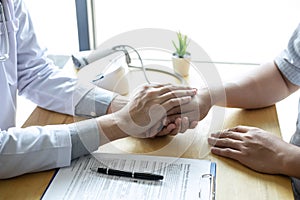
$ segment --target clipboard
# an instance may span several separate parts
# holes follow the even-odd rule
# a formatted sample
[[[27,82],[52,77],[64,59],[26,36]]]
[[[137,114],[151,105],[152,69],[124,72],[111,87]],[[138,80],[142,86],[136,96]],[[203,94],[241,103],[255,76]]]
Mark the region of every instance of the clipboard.
[[[201,178],[205,179],[209,179],[210,183],[210,195],[209,199],[211,200],[215,200],[216,192],[216,164],[215,162],[211,162],[210,173],[208,174],[203,174]],[[201,190],[199,193],[199,197],[201,200]]]
[[[70,167],[60,168],[42,198],[43,200],[54,199],[117,199],[136,199],[140,200],[147,199],[160,199],[165,200],[167,199],[182,200],[186,199],[191,200],[214,200],[216,192],[215,182],[216,178],[216,163],[206,160],[160,156],[155,156],[132,154],[118,154],[99,153],[83,157],[73,161]],[[148,172],[164,175],[164,179],[160,181],[137,180],[139,179],[107,175],[91,171],[91,167],[102,167],[102,165],[116,169],[130,171],[130,170]]]

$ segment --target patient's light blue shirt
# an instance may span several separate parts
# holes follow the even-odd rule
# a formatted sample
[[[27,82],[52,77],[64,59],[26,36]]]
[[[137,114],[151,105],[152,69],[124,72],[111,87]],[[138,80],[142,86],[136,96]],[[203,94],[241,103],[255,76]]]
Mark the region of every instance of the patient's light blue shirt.
[[[276,56],[275,62],[277,65],[279,69],[288,80],[294,84],[300,86],[300,23],[297,28],[293,34],[288,44],[288,46],[277,58]],[[296,145],[300,147],[300,100],[299,98],[298,111],[298,117],[296,125],[296,131],[292,138],[291,139],[291,143]],[[295,178],[292,178],[295,197],[297,200],[300,199],[300,180]]]

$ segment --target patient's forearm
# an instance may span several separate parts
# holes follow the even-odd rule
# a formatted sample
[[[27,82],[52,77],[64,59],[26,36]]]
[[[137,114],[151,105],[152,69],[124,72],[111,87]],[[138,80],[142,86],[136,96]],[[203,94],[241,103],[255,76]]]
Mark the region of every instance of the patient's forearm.
[[[226,95],[226,101],[218,101],[214,102],[214,105],[225,106],[229,107],[250,108],[256,108],[265,107],[273,104],[283,99],[299,88],[293,85],[285,80],[278,69],[274,63],[268,63],[262,65],[258,68],[241,77],[237,77],[236,80],[230,82],[224,83],[224,87]],[[215,89],[215,93],[216,99],[223,99],[217,96],[222,94],[220,87],[219,89]]]

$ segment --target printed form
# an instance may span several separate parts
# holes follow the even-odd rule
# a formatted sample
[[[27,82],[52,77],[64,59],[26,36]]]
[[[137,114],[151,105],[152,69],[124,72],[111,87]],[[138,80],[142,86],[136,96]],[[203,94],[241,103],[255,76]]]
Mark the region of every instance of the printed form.
[[[109,154],[95,153],[95,154],[80,158],[73,161],[70,167],[60,169],[46,191],[42,199],[44,200],[53,199],[90,199],[136,199],[140,200],[149,199],[168,199],[177,200],[190,199],[200,199],[207,200],[211,198],[211,182],[207,175],[210,174],[211,164],[210,160],[202,160],[181,158],[143,155],[125,154]],[[131,178],[102,174],[91,170],[92,167],[100,167],[109,168],[127,171],[144,172],[163,175],[165,179],[158,181],[154,181]]]

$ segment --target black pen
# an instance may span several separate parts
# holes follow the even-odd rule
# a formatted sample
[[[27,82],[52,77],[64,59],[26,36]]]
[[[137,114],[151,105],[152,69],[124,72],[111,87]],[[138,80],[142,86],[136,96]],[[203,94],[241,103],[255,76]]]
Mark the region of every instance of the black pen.
[[[119,170],[107,168],[91,168],[91,170],[100,173],[110,175],[120,176],[125,177],[135,178],[149,180],[162,180],[164,177],[161,175],[149,173],[133,172]]]

